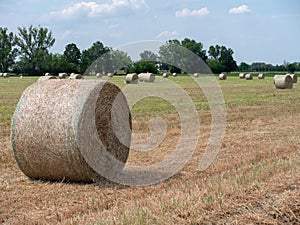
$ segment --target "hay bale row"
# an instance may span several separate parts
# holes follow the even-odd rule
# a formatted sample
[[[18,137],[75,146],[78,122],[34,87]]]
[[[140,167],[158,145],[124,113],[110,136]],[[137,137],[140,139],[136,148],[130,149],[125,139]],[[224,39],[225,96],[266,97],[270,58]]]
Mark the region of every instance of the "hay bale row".
[[[155,75],[152,73],[140,73],[138,76],[138,80],[141,82],[154,82],[155,80]]]
[[[245,79],[248,80],[253,80],[253,75],[249,73],[245,75]]]
[[[66,79],[67,77],[67,73],[59,73],[58,76],[60,79]]]
[[[227,75],[225,73],[221,73],[219,76],[219,80],[226,80],[227,79]]]
[[[277,90],[278,89],[292,89],[293,87],[293,78],[288,74],[284,75],[275,75],[273,79],[274,80],[274,84]]]
[[[265,75],[261,73],[261,74],[258,75],[258,79],[265,79]]]
[[[127,74],[126,77],[126,84],[137,84],[139,79],[138,75],[135,73],[131,73],[133,74]]]
[[[55,79],[47,82],[36,82],[25,90],[19,102],[12,121],[11,140],[15,158],[20,169],[30,178],[47,180],[60,181],[64,180],[68,181],[91,182],[102,179],[103,171],[111,171],[122,170],[128,157],[131,138],[131,120],[130,111],[125,97],[117,86],[108,82],[91,80],[75,81]]]

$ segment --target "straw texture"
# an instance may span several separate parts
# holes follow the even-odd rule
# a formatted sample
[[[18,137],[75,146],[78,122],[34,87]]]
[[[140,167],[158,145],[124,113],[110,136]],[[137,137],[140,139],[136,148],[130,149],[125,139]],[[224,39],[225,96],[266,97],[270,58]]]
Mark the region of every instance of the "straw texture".
[[[12,121],[11,139],[15,157],[19,167],[28,177],[35,179],[42,179],[59,181],[64,180],[86,182],[92,182],[103,179],[100,174],[93,169],[89,163],[86,156],[90,155],[91,158],[96,158],[96,153],[90,150],[89,143],[93,143],[93,147],[100,155],[104,152],[108,152],[116,159],[125,163],[128,157],[131,137],[131,117],[127,102],[120,89],[115,85],[108,82],[91,80],[61,80],[57,79],[41,82],[37,82],[26,89],[23,94],[19,102]],[[112,123],[113,104],[118,95],[118,99],[117,110],[122,111],[122,114],[126,114],[127,121],[118,127],[118,123]],[[126,140],[121,142],[115,132],[116,129],[123,134]],[[87,123],[94,124],[89,127],[83,125]],[[94,110],[86,106],[92,105]]]

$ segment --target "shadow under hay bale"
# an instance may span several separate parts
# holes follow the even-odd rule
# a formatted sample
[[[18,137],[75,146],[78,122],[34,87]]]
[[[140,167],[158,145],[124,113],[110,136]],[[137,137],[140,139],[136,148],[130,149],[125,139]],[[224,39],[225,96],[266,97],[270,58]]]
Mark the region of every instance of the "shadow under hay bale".
[[[19,102],[12,121],[11,140],[15,158],[21,170],[30,178],[57,181],[93,182],[103,180],[101,171],[121,171],[128,157],[131,138],[131,116],[125,96],[117,86],[111,83],[103,81],[87,80],[80,81],[76,80],[63,80],[57,79],[43,82],[36,82],[25,90]],[[115,167],[114,160],[123,163]]]
[[[275,75],[274,78],[274,84],[277,90],[278,89],[292,89],[293,87],[293,81],[292,77],[288,74],[286,75]]]
[[[142,73],[138,75],[138,78],[140,82],[149,82],[151,83],[155,81],[155,75],[152,73]]]
[[[139,77],[138,76],[136,73],[131,73],[133,74],[127,74],[126,77],[126,84],[137,84],[138,82]]]

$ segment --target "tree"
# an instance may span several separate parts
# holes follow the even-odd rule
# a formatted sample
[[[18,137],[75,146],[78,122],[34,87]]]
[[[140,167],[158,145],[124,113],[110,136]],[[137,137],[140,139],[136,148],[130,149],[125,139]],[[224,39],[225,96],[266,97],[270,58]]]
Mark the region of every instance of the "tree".
[[[157,62],[158,58],[158,56],[154,53],[148,50],[143,51],[145,52],[140,53],[140,56],[141,60],[146,61],[148,61]]]
[[[109,47],[105,47],[100,41],[98,41],[92,44],[92,45],[89,49],[85,50],[82,51],[81,59],[81,63],[80,68],[81,73],[84,73],[92,63],[106,53],[110,51],[110,49]]]
[[[213,73],[217,74],[222,72],[226,70],[224,69],[226,69],[224,65],[219,62],[218,60],[214,59],[210,59],[208,62],[208,66],[209,66]]]
[[[242,62],[241,61],[239,68],[240,71],[249,71],[250,69],[250,65],[246,64],[248,63]]]
[[[9,34],[7,28],[4,28],[0,27],[0,70],[1,72],[5,72],[8,71],[9,67],[11,67],[14,63],[14,61],[17,55],[18,50],[14,47],[15,45],[15,37],[11,31]]]
[[[69,73],[76,72],[74,73],[79,72],[80,62],[81,57],[81,53],[79,49],[76,45],[77,44],[72,43],[67,45],[66,44],[65,50],[63,54],[65,58],[68,63],[68,65],[66,71],[67,72]]]
[[[41,73],[44,61],[46,57],[49,53],[48,50],[54,45],[55,41],[54,36],[53,38],[52,32],[45,28],[39,26],[34,28],[31,24],[28,29],[19,27],[18,28],[19,33],[16,39],[16,45],[20,47],[21,59],[27,65],[26,67],[31,73],[36,74]]]
[[[229,72],[234,71],[238,68],[236,62],[233,58],[233,50],[230,48],[227,49],[225,46],[221,46],[218,45],[214,46],[210,46],[208,52],[210,57],[215,60],[219,61],[225,68],[225,72]]]
[[[296,69],[296,63],[291,63],[286,66],[288,72],[290,73],[294,73]]]
[[[158,70],[155,64],[155,63],[147,61],[140,61],[135,63],[128,68],[128,72],[133,73],[138,73],[136,74],[143,73],[147,73],[145,72],[154,73],[158,73]]]
[[[194,40],[190,40],[192,39],[185,38],[185,39],[181,41],[181,46],[186,48],[193,52],[194,53],[198,56],[199,56],[205,63],[207,59],[206,50],[203,49],[203,44],[201,42],[197,42]]]

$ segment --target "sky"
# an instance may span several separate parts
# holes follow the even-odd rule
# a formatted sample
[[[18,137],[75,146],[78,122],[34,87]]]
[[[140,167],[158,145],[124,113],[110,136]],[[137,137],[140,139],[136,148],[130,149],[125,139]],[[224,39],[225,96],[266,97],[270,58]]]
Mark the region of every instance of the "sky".
[[[18,27],[29,27],[30,25],[46,27],[51,30],[56,40],[50,51],[54,53],[63,53],[67,44],[74,43],[82,50],[89,48],[95,41],[100,41],[106,46],[117,48],[128,43],[139,42],[146,40],[163,41],[174,39],[182,40],[187,37],[203,44],[206,50],[212,45],[223,45],[234,50],[234,58],[238,63],[245,62],[250,64],[254,62],[264,62],[276,65],[286,62],[300,62],[300,0],[167,0],[163,1],[155,0],[93,0],[87,1],[65,0],[0,0],[0,27],[7,27],[10,32],[18,33]]]

